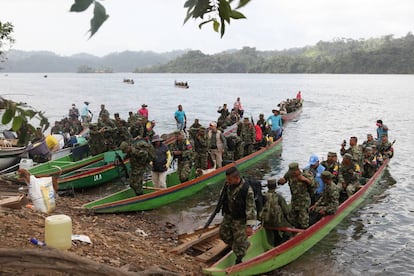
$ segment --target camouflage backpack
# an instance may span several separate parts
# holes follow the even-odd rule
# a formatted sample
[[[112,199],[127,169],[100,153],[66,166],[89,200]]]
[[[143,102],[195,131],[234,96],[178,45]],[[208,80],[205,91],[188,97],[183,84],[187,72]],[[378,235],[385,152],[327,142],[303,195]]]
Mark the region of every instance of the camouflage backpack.
[[[276,227],[280,226],[283,222],[283,211],[281,206],[280,206],[278,198],[279,196],[277,193],[273,192],[274,193],[269,192],[266,194],[266,198],[261,215],[260,214],[261,221],[263,226],[268,227]]]

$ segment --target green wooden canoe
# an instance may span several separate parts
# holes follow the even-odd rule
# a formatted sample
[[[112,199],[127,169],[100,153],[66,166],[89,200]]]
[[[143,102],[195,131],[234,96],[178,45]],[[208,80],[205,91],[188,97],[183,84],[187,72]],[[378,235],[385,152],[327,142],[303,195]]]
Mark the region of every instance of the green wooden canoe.
[[[81,189],[93,187],[110,181],[115,179],[119,177],[124,173],[121,165],[115,162],[116,158],[116,153],[123,158],[126,155],[121,152],[123,151],[109,151],[102,154],[103,158],[100,160],[91,164],[65,174],[59,176],[58,182],[58,186],[59,190],[77,189]],[[129,169],[129,160],[125,160],[124,163],[127,169]]]
[[[98,155],[92,156],[76,161],[75,162],[72,154],[67,155],[55,160],[42,163],[33,167],[27,170],[32,174],[37,177],[44,177],[49,176],[53,174],[59,173],[66,173],[80,168],[98,161],[102,160],[104,157],[104,153]]]
[[[241,171],[255,164],[260,160],[263,159],[281,149],[282,145],[282,137],[270,145],[251,154],[223,167],[183,183],[179,183],[178,175],[175,172],[167,176],[167,183],[168,187],[165,189],[154,189],[152,182],[147,182],[144,186],[144,194],[137,197],[132,189],[127,189],[89,203],[83,205],[83,208],[90,209],[97,213],[105,213],[126,212],[148,210],[160,207],[190,196],[198,192],[211,184],[225,180],[225,171],[235,164]]]
[[[208,275],[256,275],[272,271],[285,265],[295,260],[304,253],[321,240],[334,228],[350,213],[359,205],[361,204],[375,185],[380,179],[389,161],[387,159],[371,179],[360,189],[353,195],[340,205],[335,215],[326,216],[310,227],[305,230],[297,229],[297,234],[292,238],[276,247],[274,247],[268,243],[265,229],[261,228],[249,238],[251,244],[242,263],[235,265],[236,256],[232,251],[211,266],[203,269],[203,272]]]

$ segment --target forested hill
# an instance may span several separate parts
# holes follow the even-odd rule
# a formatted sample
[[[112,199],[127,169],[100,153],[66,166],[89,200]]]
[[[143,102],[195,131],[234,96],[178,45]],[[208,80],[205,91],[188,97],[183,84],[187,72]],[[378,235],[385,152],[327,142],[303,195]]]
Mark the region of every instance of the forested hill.
[[[240,50],[209,55],[204,54],[200,51],[191,51],[165,64],[134,70],[138,72],[177,73],[330,73],[353,74],[414,74],[414,35],[409,33],[404,37],[394,39],[392,35],[365,40],[337,39],[331,42],[320,41],[314,46],[278,51],[258,51],[254,48],[246,47]]]

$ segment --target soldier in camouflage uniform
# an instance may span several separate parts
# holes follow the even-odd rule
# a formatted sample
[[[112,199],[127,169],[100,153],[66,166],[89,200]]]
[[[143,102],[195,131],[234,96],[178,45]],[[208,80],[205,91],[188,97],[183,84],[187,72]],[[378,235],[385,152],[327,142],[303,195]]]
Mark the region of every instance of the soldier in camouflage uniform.
[[[98,132],[102,134],[104,141],[104,142],[108,149],[113,149],[118,145],[114,143],[117,130],[115,123],[111,120],[107,114],[105,114],[107,113],[103,114],[100,121],[98,121]]]
[[[207,169],[208,152],[207,151],[207,143],[206,130],[204,127],[200,127],[197,129],[197,133],[194,137],[194,141],[195,161],[195,168],[198,169],[198,168],[203,169]],[[191,132],[191,127],[190,129],[190,134]]]
[[[364,153],[364,162],[363,167],[364,167],[362,176],[365,178],[370,178],[374,175],[377,170],[378,166],[377,158],[376,155],[373,154],[373,148],[370,146],[369,146],[365,148]]]
[[[133,145],[131,145],[126,142],[121,142],[120,148],[127,156],[130,160],[131,171],[129,180],[131,188],[134,190],[137,196],[143,194],[143,188],[144,174],[149,163],[153,160],[154,156],[154,151],[153,146],[145,141],[141,140]]]
[[[278,183],[282,185],[288,182],[290,187],[291,195],[291,203],[290,222],[297,227],[302,229],[306,229],[309,225],[309,214],[308,210],[310,206],[311,202],[311,197],[309,191],[311,191],[315,188],[313,186],[315,182],[304,176],[299,168],[299,164],[295,162],[290,164],[289,165],[289,170],[283,177],[278,180]]]
[[[342,162],[339,171],[339,177],[338,186],[340,190],[346,191],[347,197],[349,197],[353,194],[354,194],[356,190],[360,184],[359,183],[360,176],[361,174],[360,167],[353,159],[352,155],[348,153],[347,153],[345,154],[344,154]]]
[[[374,145],[377,145],[377,143],[373,137],[373,135],[371,134],[367,134],[367,140],[362,143],[362,148],[365,149],[366,147],[370,147]]]
[[[324,216],[329,215],[335,214],[339,204],[339,193],[338,188],[335,183],[332,182],[333,176],[329,171],[325,171],[321,173],[321,178],[324,183],[324,189],[321,196],[318,200],[314,205],[310,207],[310,223],[311,225],[317,221]]]
[[[236,256],[236,264],[241,263],[242,259],[245,255],[249,244],[247,236],[252,234],[253,230],[252,227],[256,225],[256,218],[257,218],[255,201],[254,196],[254,192],[251,186],[242,179],[239,172],[236,167],[231,167],[226,172],[226,181],[222,192],[224,192],[223,209],[223,220],[220,226],[219,233],[220,237],[226,244],[230,245]]]
[[[343,155],[347,153],[351,154],[353,161],[357,162],[360,167],[362,166],[363,162],[363,157],[362,146],[358,145],[357,144],[357,137],[353,136],[351,138],[350,136],[349,145],[350,145],[348,149],[345,149],[345,147],[344,142],[341,146],[340,152],[342,157]]]
[[[199,128],[202,127],[200,123],[199,124],[199,119],[196,118],[194,121],[194,123],[190,126],[189,131],[189,133],[190,139],[194,141],[196,136],[197,136]]]
[[[327,156],[327,160],[322,161],[321,164],[322,165],[326,168],[324,169],[328,171],[332,174],[333,178],[332,179],[334,183],[338,183],[339,164],[339,163],[337,160],[337,153],[335,152],[328,152]]]
[[[177,169],[177,173],[181,182],[188,181],[190,176],[192,164],[192,152],[191,145],[184,137],[180,130],[176,132],[176,139],[175,143],[171,147],[171,151],[175,159],[176,157],[178,161]]]
[[[388,136],[385,134],[383,134],[381,140],[381,142],[378,148],[378,150],[381,154],[384,160],[387,159],[392,158],[393,156],[394,151],[392,145],[393,144],[388,141]]]
[[[241,123],[240,136],[241,139],[244,143],[244,155],[246,156],[254,152],[254,145],[256,141],[256,132],[254,127],[250,121],[249,118],[245,117],[242,124]]]
[[[114,116],[114,123],[117,129],[116,135],[114,143],[118,145],[119,144],[123,141],[129,141],[131,140],[131,136],[129,132],[128,131],[128,125],[126,121],[120,118],[119,113],[115,113]]]
[[[269,179],[267,183],[268,190],[265,195],[265,203],[262,211],[259,217],[262,223],[263,227],[267,228],[284,227],[291,227],[291,226],[288,220],[290,209],[283,196],[275,192],[277,184],[276,179]],[[288,232],[271,229],[267,229],[266,231],[269,243],[275,245],[279,244],[286,240],[290,238],[290,233]]]
[[[234,160],[235,161],[243,157],[244,155],[244,143],[240,137],[236,135],[231,135],[227,137],[226,136],[227,146],[228,148],[227,153],[230,153],[228,156],[230,160]]]
[[[96,155],[104,152],[110,149],[106,143],[105,144],[105,139],[101,132],[100,132],[98,127],[97,124],[90,124],[89,127],[90,131],[89,133],[90,137],[89,138],[88,143],[90,150],[91,155]]]
[[[98,120],[98,124],[102,119],[103,121],[103,117],[104,115],[108,117],[109,119],[110,115],[110,114],[106,108],[105,110],[105,105],[103,104],[101,104],[101,109],[99,113]]]

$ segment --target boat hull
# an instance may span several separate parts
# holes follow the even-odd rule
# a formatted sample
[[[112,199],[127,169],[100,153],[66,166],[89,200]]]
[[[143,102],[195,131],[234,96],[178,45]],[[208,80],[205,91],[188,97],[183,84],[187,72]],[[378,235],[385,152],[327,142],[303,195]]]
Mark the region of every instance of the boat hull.
[[[389,161],[390,160],[386,160],[376,173],[362,188],[340,205],[335,215],[326,216],[313,225],[282,244],[276,247],[271,246],[267,241],[265,229],[261,228],[250,238],[252,244],[241,264],[235,265],[235,255],[231,252],[218,261],[210,267],[202,269],[206,275],[254,275],[271,271],[281,267],[295,260],[321,240],[346,217],[350,213],[365,200],[369,193],[381,177]]]
[[[155,190],[148,189],[144,195],[139,196],[135,196],[132,190],[128,189],[98,200],[83,205],[84,208],[91,209],[97,213],[110,213],[123,212],[140,211],[154,209],[171,203],[190,196],[200,191],[210,184],[217,183],[225,179],[225,171],[235,164],[241,171],[281,149],[282,145],[282,137],[272,144],[262,149],[223,167],[194,179],[178,184],[171,186],[165,189]],[[176,172],[168,176],[167,183],[179,183]],[[152,186],[151,181],[145,186]]]
[[[20,155],[25,152],[26,147],[7,147],[5,148],[1,148],[0,151],[0,170],[4,170],[11,167],[12,166],[16,165],[19,161],[20,159]]]

